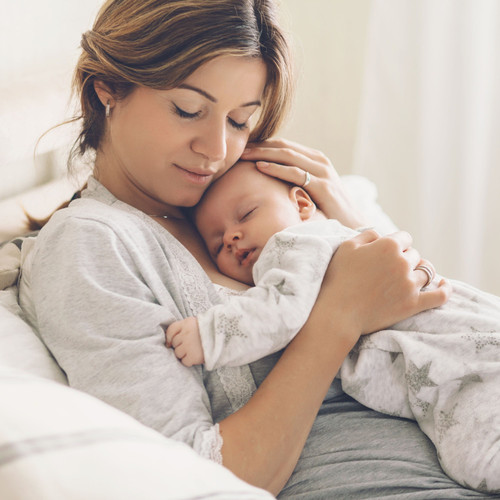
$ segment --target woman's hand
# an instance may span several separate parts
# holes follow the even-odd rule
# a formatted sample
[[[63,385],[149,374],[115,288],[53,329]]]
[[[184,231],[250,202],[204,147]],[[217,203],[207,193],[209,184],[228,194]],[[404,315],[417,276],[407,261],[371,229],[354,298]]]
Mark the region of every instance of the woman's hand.
[[[249,144],[242,156],[243,160],[256,161],[258,169],[267,174],[303,187],[306,189],[320,210],[329,218],[335,218],[345,225],[354,229],[368,225],[366,221],[356,208],[343,187],[338,174],[327,157],[319,151],[282,139],[271,139],[261,143]],[[308,183],[304,184],[309,179]]]
[[[451,285],[443,279],[436,288],[431,290],[423,289],[430,279],[427,272],[416,268],[420,265],[426,265],[434,274],[434,267],[427,261],[422,259],[417,251],[411,247],[412,237],[406,232],[399,232],[381,238],[374,230],[364,232],[345,242],[339,247],[330,264],[325,277],[324,286],[331,289],[330,299],[338,311],[344,311],[342,317],[346,324],[346,332],[353,332],[354,341],[359,334],[371,333],[388,327],[419,312],[440,306],[447,302],[451,291]]]

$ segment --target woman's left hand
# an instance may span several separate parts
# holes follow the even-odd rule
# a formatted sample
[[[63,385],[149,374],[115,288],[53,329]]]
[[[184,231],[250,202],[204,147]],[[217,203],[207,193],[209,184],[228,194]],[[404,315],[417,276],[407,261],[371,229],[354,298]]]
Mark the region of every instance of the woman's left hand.
[[[250,143],[242,155],[241,160],[256,161],[260,171],[267,174],[302,187],[306,190],[321,211],[329,218],[335,218],[345,225],[354,229],[368,225],[368,223],[357,209],[342,185],[338,174],[327,157],[321,152],[284,139],[275,138],[259,143]]]

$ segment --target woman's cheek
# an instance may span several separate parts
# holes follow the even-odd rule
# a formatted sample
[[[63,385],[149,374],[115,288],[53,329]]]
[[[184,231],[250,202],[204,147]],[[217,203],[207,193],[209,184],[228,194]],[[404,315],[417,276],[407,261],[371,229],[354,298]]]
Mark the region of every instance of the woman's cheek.
[[[230,152],[228,155],[228,162],[231,167],[239,159],[243,152],[247,144],[248,140],[249,134],[240,134],[240,137],[237,138],[231,146],[230,149],[228,146],[228,152]]]

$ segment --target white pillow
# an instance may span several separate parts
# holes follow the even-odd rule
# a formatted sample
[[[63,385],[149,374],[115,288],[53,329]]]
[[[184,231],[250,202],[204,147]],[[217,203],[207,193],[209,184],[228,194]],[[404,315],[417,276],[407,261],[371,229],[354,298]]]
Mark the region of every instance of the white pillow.
[[[172,499],[185,500],[204,499],[231,500],[272,499],[271,495],[242,481],[225,468],[201,457],[185,444],[169,439],[139,423],[131,417],[88,395],[66,386],[19,371],[0,367],[0,398],[2,410],[0,414],[0,499],[5,500],[158,500]]]
[[[397,227],[392,220],[383,210],[378,201],[378,193],[376,185],[365,177],[357,175],[343,175],[341,178],[343,184],[359,211],[366,217],[368,224],[374,227],[382,235],[391,233],[397,231]]]
[[[0,290],[1,290],[14,285],[17,281],[19,273],[20,259],[21,252],[19,246],[11,242],[8,242],[0,246]]]
[[[64,373],[55,361],[45,346],[30,326],[25,321],[20,307],[17,301],[17,287],[14,286],[0,291],[0,366],[13,368],[27,371],[33,374],[60,382],[66,383],[66,378]]]

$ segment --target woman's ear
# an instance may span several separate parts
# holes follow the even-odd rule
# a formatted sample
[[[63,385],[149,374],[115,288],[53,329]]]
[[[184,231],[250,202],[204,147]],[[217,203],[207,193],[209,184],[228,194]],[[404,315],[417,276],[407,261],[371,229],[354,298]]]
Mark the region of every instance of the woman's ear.
[[[109,104],[112,108],[115,104],[115,99],[112,91],[110,87],[101,80],[95,80],[93,86],[94,84],[94,89],[99,99],[104,107],[105,107]]]
[[[310,219],[316,212],[316,206],[308,194],[302,187],[295,186],[290,189],[289,194],[290,199],[296,206],[302,221]]]

